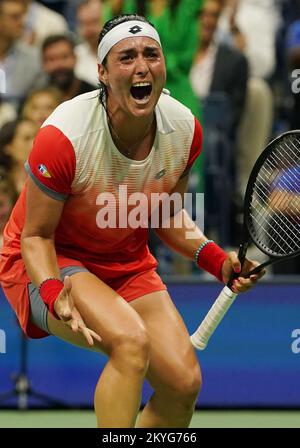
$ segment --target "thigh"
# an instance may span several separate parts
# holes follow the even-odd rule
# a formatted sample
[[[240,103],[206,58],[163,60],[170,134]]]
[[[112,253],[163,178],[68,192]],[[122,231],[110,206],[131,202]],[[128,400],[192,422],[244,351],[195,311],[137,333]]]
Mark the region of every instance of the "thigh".
[[[119,295],[112,289],[94,275],[88,272],[79,272],[71,276],[72,289],[71,292],[75,305],[79,311],[87,327],[98,333],[102,339],[101,343],[95,343],[93,349],[104,352],[109,355],[111,351],[113,341],[119,338],[124,334],[137,334],[145,329],[142,319],[134,309]],[[52,334],[73,344],[86,348],[90,348],[80,333],[74,333],[71,329],[48,313],[48,326],[49,330]]]
[[[184,383],[186,377],[201,378],[200,367],[186,327],[180,315],[170,297],[167,291],[159,291],[144,296],[131,302],[131,306],[136,310],[143,320],[150,340],[150,361],[147,378],[154,389],[163,389],[167,387],[173,388],[174,384]]]

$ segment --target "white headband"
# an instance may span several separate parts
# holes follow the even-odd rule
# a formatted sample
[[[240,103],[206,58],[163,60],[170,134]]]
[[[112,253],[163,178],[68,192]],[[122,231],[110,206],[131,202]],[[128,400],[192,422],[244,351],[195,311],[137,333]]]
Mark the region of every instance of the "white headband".
[[[138,36],[136,37],[148,37],[153,39],[161,46],[160,38],[156,30],[148,23],[135,20],[124,22],[116,26],[112,29],[104,36],[99,45],[98,50],[98,59],[101,64],[112,47],[117,43],[122,40],[126,38]]]

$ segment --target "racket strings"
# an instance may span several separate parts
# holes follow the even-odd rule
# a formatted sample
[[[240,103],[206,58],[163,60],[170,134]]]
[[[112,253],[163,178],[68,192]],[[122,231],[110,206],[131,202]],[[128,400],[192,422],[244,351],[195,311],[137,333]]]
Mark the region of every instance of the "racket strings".
[[[260,193],[260,201],[262,201],[267,208],[269,205],[264,198],[266,196],[266,192],[270,189],[265,187],[264,189],[261,188],[262,182],[266,179],[263,179],[259,172],[258,177],[261,181],[261,185],[257,184],[257,188]],[[298,232],[297,221],[293,216],[290,216],[290,220],[289,224],[293,226],[293,229],[296,234]],[[286,217],[284,213],[279,212],[277,218],[279,223],[285,225],[286,223]],[[259,226],[260,230],[258,234],[258,238],[261,238],[264,233],[265,233],[265,229],[261,226],[259,220],[254,217],[256,216],[251,215],[255,220]],[[267,225],[268,222],[261,212],[258,203],[254,207],[256,211],[262,218]],[[274,197],[277,207],[282,205],[283,200],[278,201],[278,194]],[[281,231],[276,231],[278,236],[282,237]],[[293,241],[293,240],[290,234],[286,236]],[[272,238],[275,244],[279,245],[279,243]],[[291,250],[293,250],[292,246],[289,246]],[[284,248],[280,247],[282,250]]]
[[[279,197],[277,193],[276,193],[274,198],[273,199],[276,204],[276,206],[280,211],[280,207],[282,207],[284,201],[283,199],[277,200],[275,199],[279,199]],[[294,228],[295,231],[299,230],[298,229],[297,224],[298,224],[296,219],[292,214],[290,217],[290,223]],[[285,214],[283,212],[279,211],[278,216],[278,220],[284,223],[286,222],[285,218]],[[262,200],[263,202],[268,208],[269,204],[263,199]],[[261,187],[257,187],[260,192],[262,192],[263,191],[259,188]],[[258,208],[258,213],[260,213],[259,209]]]
[[[289,239],[285,240],[284,239],[285,244],[284,247],[281,243],[283,240],[284,236],[280,230],[280,228],[278,229],[277,230],[274,226],[272,233],[268,233],[268,237],[270,238],[269,245],[269,249],[272,251],[276,250],[274,249],[279,249],[281,254],[286,252],[286,247],[287,245],[291,252],[294,252],[294,248],[293,246],[289,244],[289,240],[293,245],[293,241],[292,237],[288,237],[288,238]],[[251,216],[258,226],[260,229],[262,226],[262,220],[260,220],[255,216],[251,214]],[[257,237],[258,241],[263,242],[262,239],[262,235],[264,235],[264,232],[260,231],[260,233]],[[262,218],[264,222],[268,224],[269,222],[264,215],[261,215]],[[275,239],[276,237],[277,235],[277,239]]]
[[[291,190],[293,188],[294,182],[297,182],[297,178],[295,176],[292,179],[288,172],[285,173],[285,178],[283,178],[281,179],[281,183],[284,187],[284,190],[287,191]],[[276,206],[279,210],[283,204],[285,197],[281,196],[279,191],[278,191],[273,199]],[[260,177],[260,174],[258,174],[258,177]],[[290,217],[293,219],[293,216]],[[275,168],[273,165],[273,169]]]
[[[252,187],[252,197],[249,209],[249,214],[250,220],[249,225],[252,237],[257,244],[265,249],[271,255],[291,255],[300,250],[300,142],[299,137],[295,134],[290,134],[281,140],[279,139],[274,148],[268,155],[260,168]]]

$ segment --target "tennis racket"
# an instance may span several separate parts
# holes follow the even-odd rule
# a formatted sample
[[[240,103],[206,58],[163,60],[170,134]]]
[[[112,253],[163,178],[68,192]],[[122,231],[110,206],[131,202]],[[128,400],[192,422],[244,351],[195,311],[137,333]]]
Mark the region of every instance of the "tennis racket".
[[[248,245],[251,241],[269,258],[250,272],[242,275],[246,278],[253,274],[259,273],[264,267],[300,255],[300,130],[286,132],[268,144],[255,163],[249,178],[244,199],[244,218],[242,234],[242,242],[239,247],[238,256],[242,266],[246,257]],[[201,350],[205,349],[210,338],[237,296],[231,289],[232,281],[241,274],[233,274],[231,278],[214,303],[199,327],[191,337],[191,341],[194,347]]]

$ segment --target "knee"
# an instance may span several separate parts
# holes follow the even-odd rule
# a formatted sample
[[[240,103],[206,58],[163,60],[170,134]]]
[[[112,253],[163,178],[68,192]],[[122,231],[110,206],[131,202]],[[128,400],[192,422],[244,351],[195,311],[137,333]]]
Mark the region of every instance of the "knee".
[[[133,373],[145,375],[148,368],[150,353],[150,342],[146,330],[141,325],[140,328],[130,332],[121,332],[115,336],[111,342],[111,354],[110,358],[115,362],[119,369],[125,369],[129,373]]]
[[[202,380],[201,371],[199,365],[196,365],[194,368],[190,369],[182,367],[178,373],[174,375],[173,382],[171,389],[171,394],[173,395],[177,402],[188,407],[194,405],[196,401],[202,385]]]

